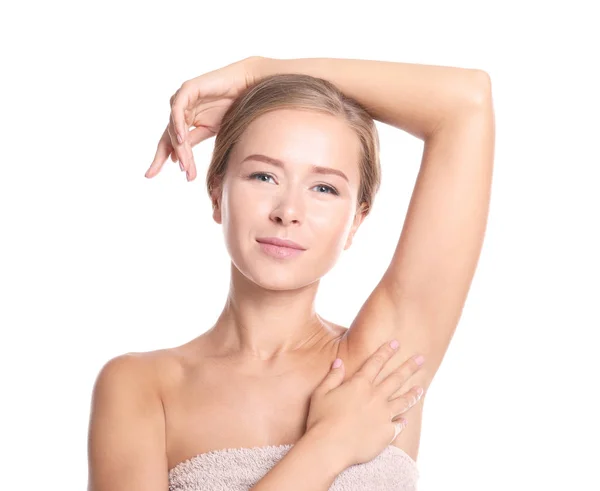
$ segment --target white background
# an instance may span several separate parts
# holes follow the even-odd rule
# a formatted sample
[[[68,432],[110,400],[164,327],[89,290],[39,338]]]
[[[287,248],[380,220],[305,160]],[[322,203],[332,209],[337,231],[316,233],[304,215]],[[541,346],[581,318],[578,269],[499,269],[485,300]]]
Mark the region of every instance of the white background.
[[[131,351],[145,351],[180,345],[207,330],[223,307],[229,282],[228,258],[219,225],[213,222],[203,179],[215,139],[206,140],[194,149],[199,176],[191,184],[170,160],[156,178],[144,178],[168,118],[170,97],[184,81],[251,55],[285,58],[316,57],[357,58],[477,68],[487,71],[492,79],[497,131],[494,179],[488,228],[480,261],[459,326],[426,400],[419,463],[422,476],[419,490],[600,489],[597,338],[600,326],[599,245],[598,50],[600,43],[593,2],[552,3],[548,2],[370,2],[342,2],[35,2],[1,8],[0,25],[2,52],[0,206],[1,444],[2,489],[84,489],[87,485],[87,429],[92,386],[99,370],[109,358]],[[323,279],[316,309],[326,318],[348,326],[388,265],[401,229],[422,154],[422,141],[379,122],[383,179],[374,209],[335,269]]]

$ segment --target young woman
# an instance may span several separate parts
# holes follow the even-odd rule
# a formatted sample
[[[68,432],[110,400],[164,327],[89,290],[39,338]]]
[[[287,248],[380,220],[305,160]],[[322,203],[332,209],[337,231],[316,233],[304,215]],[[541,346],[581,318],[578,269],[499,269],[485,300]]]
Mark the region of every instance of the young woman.
[[[191,147],[216,134],[215,146],[206,181],[216,223],[221,224],[231,261],[231,289],[220,317],[208,331],[182,346],[149,353],[131,353],[111,359],[101,370],[94,388],[89,439],[90,491],[226,489],[414,489],[423,404],[422,390],[427,390],[443,358],[460,317],[481,250],[488,213],[494,149],[494,116],[489,75],[481,70],[362,60],[330,59],[285,60],[251,57],[185,82],[171,99],[171,117],[146,177],[155,177],[170,154],[192,182],[198,176]],[[380,183],[379,145],[374,118],[425,140],[422,163],[399,242],[388,269],[348,329],[325,320],[313,310],[320,278],[333,267],[369,212]],[[400,349],[389,346],[392,339],[400,340]],[[343,362],[340,368],[331,367],[337,358]]]

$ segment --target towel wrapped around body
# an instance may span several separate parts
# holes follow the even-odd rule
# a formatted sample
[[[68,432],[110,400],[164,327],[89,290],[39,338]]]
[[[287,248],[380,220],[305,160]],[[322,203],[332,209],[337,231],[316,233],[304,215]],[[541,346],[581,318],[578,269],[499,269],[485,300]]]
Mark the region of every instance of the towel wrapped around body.
[[[216,450],[198,455],[178,464],[169,471],[169,491],[247,491],[267,474],[287,453],[293,445],[286,445]],[[416,462],[402,450],[391,445],[371,461],[351,466],[338,475],[330,487],[330,491],[415,491],[419,475]]]

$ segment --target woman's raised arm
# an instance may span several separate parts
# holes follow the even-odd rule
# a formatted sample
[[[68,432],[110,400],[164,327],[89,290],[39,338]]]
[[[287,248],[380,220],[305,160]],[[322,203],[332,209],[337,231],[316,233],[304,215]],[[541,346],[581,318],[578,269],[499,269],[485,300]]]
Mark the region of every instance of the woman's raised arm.
[[[486,96],[486,88],[489,84],[489,76],[483,70],[441,66],[357,59],[321,58],[282,59],[261,57],[253,57],[247,60],[253,82],[257,83],[263,78],[271,75],[289,73],[299,73],[325,79],[335,84],[343,93],[359,102],[369,113],[375,119],[403,130],[422,140],[432,135],[443,120],[450,115],[464,111],[466,102],[473,101],[477,106]]]
[[[490,77],[484,70],[368,60],[320,58],[292,59],[257,58],[251,59],[253,77],[257,82],[264,77],[281,73],[300,73],[326,79],[362,105],[373,118],[396,127],[424,140],[423,158],[399,241],[388,269],[347,332],[348,358],[360,363],[387,338],[401,339],[405,350],[399,363],[415,352],[423,353],[428,360],[418,380],[418,384],[428,387],[442,360],[459,320],[481,250],[488,215],[494,155],[495,126]]]

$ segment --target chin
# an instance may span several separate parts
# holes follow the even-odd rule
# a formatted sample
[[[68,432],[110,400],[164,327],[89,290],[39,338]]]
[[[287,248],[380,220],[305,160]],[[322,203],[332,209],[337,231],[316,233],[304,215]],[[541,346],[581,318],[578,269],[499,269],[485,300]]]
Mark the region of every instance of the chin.
[[[297,268],[291,267],[265,267],[261,268],[256,265],[256,268],[250,268],[244,271],[240,270],[249,280],[264,289],[276,291],[295,290],[306,286],[320,279],[313,276],[307,276],[306,272],[300,273]]]
[[[334,253],[328,257],[321,257],[317,263],[310,261],[308,257],[298,257],[279,260],[258,254],[253,250],[243,252],[238,248],[229,248],[230,256],[234,265],[243,276],[263,289],[275,291],[295,290],[303,288],[321,279],[336,263],[338,257]]]

